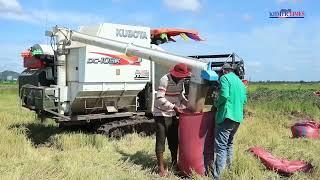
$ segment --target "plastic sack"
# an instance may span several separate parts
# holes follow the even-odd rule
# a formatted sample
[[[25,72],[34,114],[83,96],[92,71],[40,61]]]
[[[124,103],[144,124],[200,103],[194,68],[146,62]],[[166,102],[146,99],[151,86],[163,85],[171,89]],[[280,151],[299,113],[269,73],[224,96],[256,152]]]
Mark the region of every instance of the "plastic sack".
[[[213,159],[214,124],[213,114],[212,112],[200,113],[188,113],[186,112],[179,115],[179,154],[178,165],[179,169],[183,175],[190,175],[193,171],[200,175],[205,175],[205,164],[209,164]]]
[[[303,122],[299,122],[294,124],[291,128],[292,134],[294,138],[298,138],[302,137],[309,138],[318,138],[319,136],[319,124],[313,121],[305,121]]]
[[[267,169],[275,171],[282,175],[287,176],[289,176],[296,172],[300,171],[303,172],[310,172],[313,168],[311,164],[303,161],[289,161],[285,159],[275,158],[272,154],[268,152],[264,149],[259,147],[253,147],[248,150],[251,152],[260,159],[261,162],[265,165]]]

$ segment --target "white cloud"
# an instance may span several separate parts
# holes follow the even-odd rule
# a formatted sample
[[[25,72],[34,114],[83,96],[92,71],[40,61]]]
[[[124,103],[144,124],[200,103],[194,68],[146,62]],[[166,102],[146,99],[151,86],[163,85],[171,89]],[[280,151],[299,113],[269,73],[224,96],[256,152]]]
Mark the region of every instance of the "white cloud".
[[[0,0],[0,12],[13,12],[17,13],[21,12],[22,8],[20,4],[17,0]]]
[[[249,70],[249,75],[253,77],[255,76],[259,79],[288,80],[299,80],[302,78],[305,80],[316,80],[315,73],[310,71],[315,61],[320,59],[320,55],[313,50],[317,48],[316,37],[320,36],[319,32],[314,30],[318,25],[312,23],[314,22],[298,21],[286,21],[284,22],[279,22],[272,25],[268,25],[264,27],[257,27],[247,33],[241,33],[238,35],[232,35],[230,38],[237,42],[241,42],[240,47],[235,47],[239,53],[245,55],[247,60],[254,59],[261,59],[262,65],[264,67],[262,71],[256,74]]]
[[[22,21],[35,22],[29,14],[23,11],[23,9],[20,3],[16,0],[0,0],[0,18],[3,19],[9,19]]]
[[[66,12],[60,11],[61,12],[47,10],[49,11],[32,9],[30,10],[25,10],[18,1],[14,0],[0,0],[0,19],[5,19],[21,21],[38,24],[46,24],[44,23],[53,24],[66,24],[79,25],[94,24],[105,21],[103,17],[92,14],[85,13],[81,12],[65,11]]]
[[[237,31],[237,29],[224,32],[219,32],[212,28],[205,26],[198,30],[202,34],[206,41],[202,43],[191,43],[192,45],[181,45],[177,51],[181,54],[209,54],[234,52],[244,59],[246,71],[246,77],[252,80],[303,80],[307,81],[312,80],[318,80],[319,66],[314,66],[320,59],[320,54],[315,50],[319,48],[320,42],[320,32],[315,30],[320,28],[320,17],[316,17],[312,19],[296,20],[290,19],[273,21],[267,24],[254,26],[248,30]],[[215,23],[210,26],[214,27]]]
[[[0,45],[0,49],[4,50],[6,51],[1,52],[0,57],[0,72],[4,71],[5,70],[11,70],[15,71],[20,72],[23,70],[23,62],[21,57],[20,54],[22,51],[28,48],[28,43],[23,43],[19,44],[13,43],[5,43],[7,44],[1,43]]]
[[[48,28],[56,24],[64,26],[65,25],[72,28],[80,25],[95,24],[104,21],[104,18],[93,14],[78,12],[69,11],[61,12],[47,10],[47,11],[35,9],[24,9],[21,5],[18,0],[0,0],[0,19],[19,21],[30,23],[38,25],[45,25],[47,22]],[[44,43],[45,38],[42,33],[37,38],[32,41],[28,40],[22,42],[18,44],[8,43],[0,43],[0,49],[2,50],[0,54],[0,71],[7,70],[12,70],[20,72],[23,68],[23,64],[22,59],[20,56],[20,52],[24,50],[29,46],[35,43]]]
[[[176,10],[185,11],[197,11],[201,8],[201,4],[199,0],[164,0],[165,5],[172,9]]]
[[[4,13],[0,12],[0,19],[4,19],[21,21],[30,23],[39,24],[43,24],[48,23],[48,25],[57,25],[55,24],[64,25],[81,25],[94,24],[101,23],[105,21],[104,18],[96,15],[77,12],[64,12],[44,11],[36,11],[32,12],[26,12],[16,13],[10,12]]]
[[[24,12],[0,12],[0,19],[5,19],[21,21],[33,23],[40,23],[31,15],[33,14],[28,14]]]

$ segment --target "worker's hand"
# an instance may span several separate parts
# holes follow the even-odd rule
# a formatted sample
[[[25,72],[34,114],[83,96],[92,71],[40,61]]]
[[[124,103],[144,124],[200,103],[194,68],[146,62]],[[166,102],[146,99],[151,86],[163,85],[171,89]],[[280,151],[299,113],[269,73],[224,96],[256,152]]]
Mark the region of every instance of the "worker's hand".
[[[211,111],[213,112],[217,112],[217,108],[214,106],[212,106]]]
[[[175,105],[174,108],[173,108],[176,113],[179,114],[183,112],[182,109]]]

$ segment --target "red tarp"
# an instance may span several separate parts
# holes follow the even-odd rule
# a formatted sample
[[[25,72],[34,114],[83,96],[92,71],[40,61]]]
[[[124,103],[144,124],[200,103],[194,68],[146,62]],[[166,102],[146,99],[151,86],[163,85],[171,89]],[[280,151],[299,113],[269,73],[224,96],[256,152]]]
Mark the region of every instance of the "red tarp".
[[[169,37],[173,36],[177,36],[181,34],[182,33],[186,34],[188,37],[194,40],[198,41],[202,41],[202,39],[200,37],[198,32],[193,30],[182,29],[172,28],[159,28],[155,29],[152,29],[151,32],[151,37],[155,38],[159,38],[161,34],[167,34],[170,41],[175,41]]]
[[[313,168],[311,164],[303,161],[299,161],[297,160],[293,161],[289,161],[285,159],[275,158],[272,154],[268,152],[264,149],[260,147],[253,147],[248,150],[251,152],[260,159],[261,162],[265,165],[267,169],[275,171],[282,175],[289,176],[296,172],[300,171],[303,172],[310,172]]]

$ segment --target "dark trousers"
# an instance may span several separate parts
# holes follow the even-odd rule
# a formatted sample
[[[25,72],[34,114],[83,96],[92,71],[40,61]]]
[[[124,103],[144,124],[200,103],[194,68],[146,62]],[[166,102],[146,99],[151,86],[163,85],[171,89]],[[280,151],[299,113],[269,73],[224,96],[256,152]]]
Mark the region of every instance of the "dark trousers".
[[[159,153],[163,153],[165,150],[165,141],[167,137],[169,149],[173,155],[176,155],[177,154],[178,146],[178,120],[176,116],[170,117],[159,116],[155,116],[156,130],[156,146],[155,150],[157,154]]]

